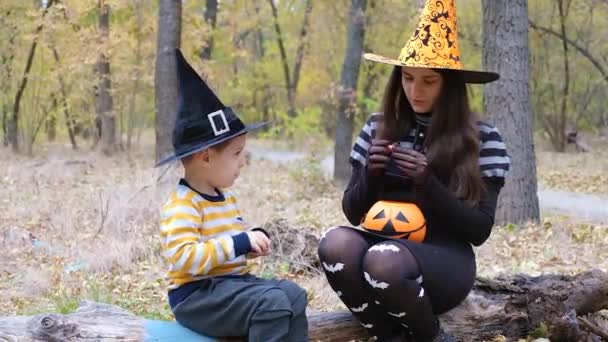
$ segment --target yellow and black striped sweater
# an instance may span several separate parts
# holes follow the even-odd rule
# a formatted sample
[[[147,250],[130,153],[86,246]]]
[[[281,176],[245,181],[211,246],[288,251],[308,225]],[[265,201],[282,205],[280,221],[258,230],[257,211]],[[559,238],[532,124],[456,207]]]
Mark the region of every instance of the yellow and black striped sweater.
[[[201,193],[190,187],[186,181],[182,179],[161,210],[161,243],[163,255],[169,267],[167,275],[169,283],[169,301],[172,308],[195,290],[197,281],[207,278],[222,275],[242,275],[248,272],[246,254],[252,249],[249,240],[246,234],[247,228],[239,210],[234,195],[228,191],[218,191],[217,197]]]

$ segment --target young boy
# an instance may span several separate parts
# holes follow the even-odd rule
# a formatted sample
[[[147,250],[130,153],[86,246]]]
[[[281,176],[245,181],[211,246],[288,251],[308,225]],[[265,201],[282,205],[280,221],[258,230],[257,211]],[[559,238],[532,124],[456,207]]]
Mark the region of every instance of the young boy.
[[[272,246],[268,234],[261,228],[249,229],[242,217],[233,194],[227,188],[232,186],[245,162],[244,150],[247,132],[262,126],[263,122],[246,127],[234,112],[220,101],[177,50],[177,67],[180,86],[180,104],[173,135],[174,155],[160,162],[157,166],[178,160],[183,163],[185,174],[161,210],[161,233],[163,254],[169,266],[169,303],[177,321],[188,328],[206,335],[217,337],[247,336],[249,341],[307,341],[306,292],[295,283],[285,280],[271,280],[258,278],[248,273],[247,259],[268,255]]]

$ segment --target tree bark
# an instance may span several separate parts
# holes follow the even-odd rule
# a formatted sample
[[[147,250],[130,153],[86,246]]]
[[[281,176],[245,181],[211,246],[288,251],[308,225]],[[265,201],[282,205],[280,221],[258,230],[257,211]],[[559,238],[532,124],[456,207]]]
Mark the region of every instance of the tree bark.
[[[172,152],[172,132],[176,115],[178,100],[178,83],[176,69],[175,49],[180,47],[181,37],[181,24],[182,2],[179,0],[160,0],[158,21],[157,52],[155,67],[155,97],[156,117],[155,121],[156,145],[156,158],[157,162],[165,157]]]
[[[262,80],[262,85],[254,90],[254,105],[262,114],[263,121],[270,121],[270,106],[269,101],[270,97],[270,91],[268,83],[268,78],[264,69],[262,68],[254,68],[254,78]],[[261,15],[260,3],[256,2],[254,8],[257,24],[254,32],[255,40],[255,52],[256,62],[262,61],[265,56],[265,37],[262,28],[266,18]]]
[[[33,155],[33,147],[37,137],[42,128],[49,122],[49,115],[53,112],[55,108],[57,103],[55,99],[55,95],[51,93],[51,104],[40,104],[42,116],[35,124],[26,145],[27,153],[28,157]],[[39,94],[36,94],[33,101],[38,107],[39,99]]]
[[[608,308],[608,275],[598,269],[573,276],[551,275],[532,277],[521,275],[491,279],[478,279],[472,291],[461,305],[439,317],[443,328],[459,340],[470,342],[492,340],[501,334],[509,341],[515,341],[526,336],[542,324],[546,325],[549,339],[554,342],[579,341],[599,341],[598,335],[607,334],[602,329],[602,318],[594,313]],[[141,340],[146,333],[144,320],[123,309],[114,306],[84,301],[76,312],[67,315],[53,314],[43,314],[31,317],[0,317],[0,339],[24,341],[69,341],[89,338],[107,341]],[[366,341],[369,337],[366,332],[348,311],[331,312],[308,312],[309,336],[310,341]],[[174,325],[175,330],[185,329]],[[241,339],[230,339],[237,342]]]
[[[9,29],[8,47],[0,53],[0,65],[4,72],[0,78],[0,91],[4,94],[10,93],[12,78],[12,65],[14,58],[14,43],[17,36],[17,26],[10,23],[12,12],[13,11],[9,10],[5,12],[4,16],[0,17],[0,24],[4,27]],[[8,130],[7,126],[9,117],[10,107],[8,101],[3,101],[2,110],[2,123],[3,145],[5,147],[9,145]]]
[[[32,43],[29,51],[23,76],[17,90],[13,107],[12,115],[7,124],[7,132],[8,140],[14,152],[19,152],[19,140],[18,136],[19,124],[19,114],[21,99],[26,88],[29,77],[29,73],[33,63],[39,37],[43,27],[43,21],[41,20],[36,29]],[[44,19],[49,9],[53,4],[55,0],[48,0],[42,12],[41,19]]]
[[[528,9],[526,0],[483,0],[483,62],[485,69],[499,72],[502,79],[484,86],[484,107],[487,114],[501,132],[511,158],[511,170],[501,194],[496,215],[496,222],[523,223],[529,221],[538,221],[540,216],[537,192],[536,169],[533,135],[533,115],[530,100],[528,27]]]
[[[62,100],[61,106],[63,110],[66,122],[68,134],[72,147],[74,150],[78,149],[77,143],[75,137],[74,128],[76,125],[74,118],[70,114],[67,99],[68,96],[64,80],[61,73],[58,73],[58,78]],[[60,57],[56,48],[53,44],[51,48],[56,63],[59,64],[60,61]],[[54,101],[56,101],[56,97],[54,95]]]
[[[207,24],[210,25],[210,31],[207,39],[206,44],[201,51],[201,59],[206,60],[210,60],[212,55],[214,40],[213,34],[216,27],[217,18],[218,10],[218,0],[206,0],[206,7],[204,15],[204,19]]]
[[[9,109],[7,105],[3,103],[2,110],[2,121],[3,141],[3,146],[6,146],[5,147],[9,145],[8,122],[8,117]]]
[[[136,24],[135,33],[136,45],[135,54],[134,83],[129,105],[129,108],[127,122],[127,137],[126,146],[127,150],[130,150],[132,143],[135,121],[137,96],[139,92],[141,78],[142,76],[142,51],[141,53],[142,36],[141,27],[143,26],[142,7],[142,0],[133,0],[133,4],[135,15]]]
[[[99,27],[100,33],[99,40],[101,49],[98,61],[96,66],[96,70],[98,77],[98,82],[96,98],[97,102],[96,106],[98,119],[101,123],[101,128],[99,134],[102,144],[101,148],[103,153],[107,155],[113,154],[116,149],[116,123],[115,114],[113,111],[113,100],[111,92],[111,78],[109,58],[107,54],[107,44],[109,37],[109,24],[110,8],[108,4],[104,3],[104,0],[98,0],[99,15]]]
[[[558,141],[554,143],[554,146],[558,152],[564,152],[566,145],[566,123],[568,102],[570,85],[570,73],[569,66],[568,45],[565,39],[566,35],[566,28],[565,23],[570,2],[569,0],[567,5],[564,4],[564,0],[558,0],[558,9],[560,21],[560,28],[563,39],[562,38],[563,53],[564,73],[564,77],[562,93],[562,98],[559,121]]]
[[[281,28],[279,24],[278,17],[278,11],[276,6],[273,0],[268,0],[269,4],[270,4],[274,21],[274,26],[277,37],[277,43],[279,48],[284,76],[287,93],[288,105],[288,113],[289,117],[296,117],[295,100],[295,95],[293,91],[291,78],[288,61],[284,45]]]
[[[297,93],[297,89],[300,78],[301,70],[306,49],[307,49],[308,45],[307,35],[310,23],[309,17],[312,11],[312,0],[307,0],[305,5],[305,9],[303,22],[301,27],[299,39],[299,43],[297,48],[296,57],[294,65],[293,75],[292,80],[290,85],[291,89],[291,93],[293,97],[292,101],[294,104],[294,110],[295,108],[295,97]]]
[[[145,331],[142,319],[123,309],[105,304],[85,301],[74,313],[66,315],[56,314],[44,314],[31,317],[21,316],[0,318],[0,340],[5,341],[41,342],[46,341],[54,342],[65,341],[101,340],[106,341],[143,341],[145,336]]]
[[[478,279],[472,291],[462,304],[439,317],[443,328],[459,340],[468,342],[493,340],[497,336],[502,335],[509,341],[515,341],[526,336],[542,324],[547,326],[549,339],[554,342],[579,341],[599,341],[597,334],[600,330],[594,320],[601,320],[592,313],[608,308],[608,275],[601,271],[596,270],[573,276],[551,275],[532,277],[524,275],[493,279]],[[309,315],[309,320],[311,340],[319,339],[325,341],[346,341],[364,337],[366,333],[348,311]],[[583,320],[592,321],[593,328],[589,329]]]
[[[303,21],[300,31],[298,44],[294,63],[293,74],[291,74],[285,48],[281,28],[278,19],[278,11],[276,6],[274,0],[268,0],[270,5],[274,21],[274,26],[277,37],[277,42],[281,58],[287,94],[288,106],[288,116],[292,118],[297,116],[296,101],[297,90],[306,49],[308,45],[307,37],[310,24],[310,15],[312,12],[312,0],[306,0]],[[258,36],[261,37],[261,30]],[[257,8],[255,12],[259,12]]]
[[[45,123],[45,130],[47,134],[47,141],[51,142],[55,141],[56,137],[57,118],[55,113],[58,112],[59,105],[57,99],[56,93],[51,93],[51,110],[53,114],[49,117],[47,119]]]
[[[334,179],[342,182],[346,182],[350,176],[350,168],[348,163],[352,141],[354,118],[356,106],[356,92],[361,60],[365,29],[365,16],[366,0],[351,0],[351,5],[349,23],[347,34],[347,46],[342,68],[340,84],[337,97],[338,101],[338,108],[335,137],[334,160]]]

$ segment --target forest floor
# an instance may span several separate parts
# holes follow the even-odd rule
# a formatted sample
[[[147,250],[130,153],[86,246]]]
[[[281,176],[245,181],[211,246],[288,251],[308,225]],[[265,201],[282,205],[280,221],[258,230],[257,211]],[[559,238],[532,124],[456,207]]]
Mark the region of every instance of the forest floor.
[[[153,169],[153,146],[149,145],[109,158],[86,150],[72,151],[64,145],[50,144],[32,156],[15,155],[6,149],[0,149],[0,248],[0,315],[28,315],[49,311],[66,313],[76,308],[81,298],[115,304],[147,318],[174,319],[167,304],[163,262],[159,254],[158,219],[159,208],[179,177],[180,167]],[[535,224],[496,226],[488,242],[476,249],[479,276],[522,273],[537,275],[543,273],[573,274],[595,268],[608,272],[608,220],[590,220],[570,215],[559,215],[554,210],[542,212],[541,223]],[[261,225],[279,222],[317,236],[328,227],[346,223],[340,204],[342,188],[327,178],[319,155],[326,155],[317,151],[299,158],[278,162],[262,161],[256,157],[244,169],[235,187],[245,220]],[[555,153],[539,149],[537,160],[539,186],[549,189],[608,196],[608,150],[597,148],[589,154]],[[311,309],[328,310],[343,307],[317,268],[295,262],[283,254],[255,260],[254,269],[260,275],[292,278],[308,290]],[[252,149],[277,148],[276,144],[253,141]]]

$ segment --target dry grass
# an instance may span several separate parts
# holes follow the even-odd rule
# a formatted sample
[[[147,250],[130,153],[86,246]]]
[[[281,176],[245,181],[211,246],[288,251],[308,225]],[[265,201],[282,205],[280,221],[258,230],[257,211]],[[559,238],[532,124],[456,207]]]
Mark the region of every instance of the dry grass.
[[[537,155],[537,172],[540,184],[548,188],[575,192],[592,193],[608,197],[608,142],[598,139],[592,140],[589,138],[591,142],[592,153],[575,153],[570,146],[567,153],[562,153],[552,152],[546,144],[541,142],[537,148],[540,152]]]
[[[87,151],[73,152],[61,146],[52,146],[35,157],[14,156],[4,149],[0,151],[0,240],[0,297],[4,299],[0,314],[30,314],[45,311],[69,312],[84,298],[116,304],[143,316],[168,319],[172,317],[167,305],[157,233],[158,209],[179,176],[179,166],[166,171],[152,169],[151,149],[143,149],[131,155],[108,159]],[[488,242],[478,250],[479,275],[491,276],[501,273],[576,273],[593,267],[608,270],[608,236],[604,227],[567,218],[547,217],[542,225],[497,227]],[[256,162],[247,167],[235,187],[245,218],[254,223],[263,224],[283,217],[293,227],[318,235],[323,228],[347,222],[340,210],[341,189],[323,177],[318,165],[309,160],[285,165]],[[321,274],[312,272],[296,272],[285,259],[276,258],[256,263],[256,268],[261,274],[294,278],[309,290],[312,309],[325,310],[341,306]],[[593,169],[594,158],[566,155],[559,164],[562,172],[573,172],[584,164]],[[545,170],[553,168],[554,157],[541,154],[539,166],[541,180],[546,178]]]

